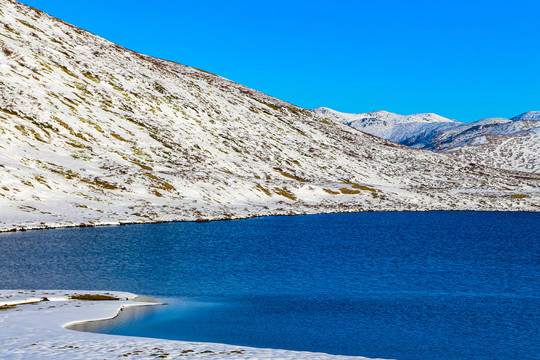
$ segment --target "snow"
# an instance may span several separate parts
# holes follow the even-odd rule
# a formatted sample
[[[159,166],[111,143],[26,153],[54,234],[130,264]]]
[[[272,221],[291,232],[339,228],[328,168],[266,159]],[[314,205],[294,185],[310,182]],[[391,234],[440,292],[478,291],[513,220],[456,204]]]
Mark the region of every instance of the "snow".
[[[538,140],[531,131],[540,126],[536,120],[540,119],[540,112],[528,112],[510,119],[500,118],[487,118],[469,123],[461,123],[443,118],[434,114],[418,114],[405,116],[382,111],[365,114],[350,114],[342,113],[326,108],[318,108],[314,111],[322,115],[330,117],[335,121],[344,123],[361,131],[411,147],[425,149],[445,154],[466,163],[474,163],[478,165],[501,169],[505,171],[514,171],[532,173],[540,173],[540,151],[538,145]]]
[[[136,53],[12,0],[3,0],[0,13],[0,231],[56,227],[113,225],[131,223],[233,219],[255,216],[367,211],[484,210],[540,211],[540,181],[538,176],[527,176],[481,166],[471,166],[467,155],[454,150],[451,155],[413,149],[361,132],[345,124],[356,120],[358,114],[341,121],[330,111],[312,112],[200,70]],[[129,300],[102,302],[68,300],[74,291],[0,291],[4,309],[0,310],[0,359],[86,359],[118,357],[145,358],[164,355],[202,358],[220,355],[228,359],[346,359],[319,354],[114,336],[69,331],[62,326],[74,321],[113,317],[121,306],[134,306],[133,294],[109,292]],[[384,111],[359,115],[370,118],[375,127],[396,126],[395,137],[414,131],[415,142],[425,148],[436,132],[462,125],[434,114],[399,116]],[[538,130],[523,119],[514,125],[511,141],[497,143],[496,152],[528,172],[538,169]],[[492,143],[492,136],[502,139],[510,135],[492,135],[482,132],[489,143],[474,146],[475,150]],[[521,151],[506,156],[515,146],[518,139]],[[31,302],[46,296],[50,301]]]
[[[369,134],[400,143],[410,142],[410,137],[417,137],[418,134],[430,132],[436,129],[449,127],[455,125],[456,121],[432,113],[405,115],[401,115],[385,111],[376,111],[369,113],[347,114],[323,107],[312,110],[316,113],[320,115],[348,125],[359,130]]]
[[[382,110],[365,113],[352,114],[344,113],[325,107],[320,107],[313,110],[314,112],[344,123],[367,122],[383,123],[385,122],[393,125],[401,123],[424,123],[447,122],[455,122],[455,120],[448,119],[433,113],[429,113],[406,115],[401,115]]]
[[[524,113],[523,113],[515,117],[511,118],[511,120],[540,120],[540,111],[529,111]]]
[[[234,219],[256,216],[323,213],[327,212],[423,210],[539,210],[538,178],[523,179],[513,174],[485,168],[469,169],[469,163],[440,154],[408,148],[358,131],[342,123],[197,69],[136,53],[12,0],[5,0],[1,6],[0,47],[0,148],[0,231],[72,226],[90,226],[167,221]],[[456,122],[431,114],[409,116],[403,126],[415,126],[419,121],[428,126],[450,126]],[[513,199],[506,189],[516,187],[528,192],[528,197]],[[379,112],[371,114],[390,121],[391,113]],[[376,196],[360,186],[376,189]]]
[[[492,167],[512,171],[518,171],[535,174],[540,173],[540,127],[522,131],[518,131],[509,135],[502,131],[498,134],[492,134],[474,138],[470,143],[450,149],[451,155],[463,161],[467,161]]]
[[[487,138],[484,136],[480,136],[472,139],[468,144],[474,146],[487,144],[488,142]]]
[[[264,349],[213,343],[199,343],[101,334],[68,330],[69,325],[86,321],[112,318],[123,308],[131,306],[155,306],[156,303],[138,301],[137,296],[132,293],[109,291],[40,290],[36,291],[20,290],[0,290],[0,358],[7,360],[21,360],[106,359],[121,358],[138,359],[173,358],[180,357],[190,359],[324,359],[332,360],[367,359],[362,357],[340,356],[321,353],[303,352],[274,349]],[[72,300],[71,296],[87,294],[112,296],[120,299],[106,301]],[[2,305],[17,305],[11,308],[2,309]]]

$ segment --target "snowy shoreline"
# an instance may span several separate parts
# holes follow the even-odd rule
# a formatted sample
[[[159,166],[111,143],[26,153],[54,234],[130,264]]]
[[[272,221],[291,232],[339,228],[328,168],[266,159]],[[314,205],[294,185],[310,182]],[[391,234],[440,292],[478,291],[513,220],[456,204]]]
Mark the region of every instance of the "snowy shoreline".
[[[190,222],[208,222],[219,221],[242,220],[275,216],[291,216],[314,215],[339,214],[350,213],[375,212],[439,212],[443,211],[452,212],[509,212],[532,213],[540,212],[540,208],[533,210],[523,210],[518,208],[516,209],[480,209],[476,210],[464,209],[417,209],[413,210],[399,209],[356,210],[358,209],[322,212],[302,212],[290,214],[290,212],[266,214],[254,214],[210,217],[202,219],[185,217],[176,219],[166,220],[136,221],[124,221],[120,220],[110,221],[103,221],[71,223],[50,223],[31,225],[23,225],[8,227],[0,227],[0,234],[5,233],[23,232],[27,231],[78,228],[136,225],[149,224],[160,224]]]
[[[364,357],[330,355],[330,354],[271,349],[264,349],[213,343],[203,343],[101,334],[70,330],[66,328],[74,324],[114,318],[122,308],[137,306],[150,306],[158,304],[131,293],[112,291],[37,290],[0,290],[0,358],[5,359],[109,359],[121,357],[131,359],[152,359],[159,358],[172,359],[178,357],[196,359],[330,359],[336,360],[355,359],[368,359]]]

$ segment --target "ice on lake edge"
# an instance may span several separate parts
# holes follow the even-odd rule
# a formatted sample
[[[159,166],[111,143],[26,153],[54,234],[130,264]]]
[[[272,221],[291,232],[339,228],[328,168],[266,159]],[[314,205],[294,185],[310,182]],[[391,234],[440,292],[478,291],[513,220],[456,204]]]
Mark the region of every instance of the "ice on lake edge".
[[[264,349],[213,343],[198,343],[137,337],[111,335],[74,331],[66,329],[67,325],[83,321],[90,321],[115,317],[121,308],[132,306],[155,305],[155,303],[137,301],[137,295],[125,292],[109,291],[42,290],[0,290],[0,322],[2,329],[0,336],[0,358],[5,359],[109,359],[123,357],[134,359],[175,358],[179,357],[197,359],[335,359],[368,359],[363,357],[343,356],[318,353],[273,349]],[[90,299],[97,294],[119,299],[110,301],[76,300],[77,295]]]

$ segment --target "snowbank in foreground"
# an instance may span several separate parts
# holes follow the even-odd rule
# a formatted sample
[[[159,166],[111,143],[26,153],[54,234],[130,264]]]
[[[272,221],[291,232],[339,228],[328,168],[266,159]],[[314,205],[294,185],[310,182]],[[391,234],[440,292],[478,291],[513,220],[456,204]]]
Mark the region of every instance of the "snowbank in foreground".
[[[140,302],[135,294],[121,292],[45,290],[34,291],[20,290],[0,290],[0,359],[116,359],[120,358],[135,359],[154,359],[158,358],[169,359],[180,357],[188,359],[359,359],[368,359],[361,357],[338,356],[321,353],[301,352],[272,349],[262,349],[211,343],[197,343],[145,338],[109,335],[67,330],[64,326],[85,320],[105,319],[114,317],[121,308],[131,306],[148,306],[154,303]]]

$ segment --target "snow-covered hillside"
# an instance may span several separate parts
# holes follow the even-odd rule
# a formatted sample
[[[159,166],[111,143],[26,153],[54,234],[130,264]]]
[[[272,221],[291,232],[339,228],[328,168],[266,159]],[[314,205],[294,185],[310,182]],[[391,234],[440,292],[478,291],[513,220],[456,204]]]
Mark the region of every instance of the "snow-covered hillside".
[[[540,112],[527,112],[511,119],[499,118],[489,118],[470,123],[461,123],[432,114],[400,115],[383,111],[379,111],[363,114],[352,114],[342,113],[326,108],[316,108],[316,113],[346,124],[364,132],[405,145],[444,153],[468,163],[498,168],[510,171],[520,171],[536,173],[540,173],[540,144],[538,136]]]
[[[2,0],[0,8],[0,230],[70,225],[231,218],[266,215],[371,210],[427,210],[431,209],[490,210],[538,210],[540,181],[536,178],[523,178],[453,160],[440,154],[412,149],[362,133],[350,127],[201,70],[135,53],[15,1]]]
[[[502,133],[497,134],[489,133],[476,137],[462,145],[447,149],[449,150],[445,153],[462,161],[501,169],[526,172],[536,174],[540,174],[540,126],[526,130],[504,133],[504,128]]]

